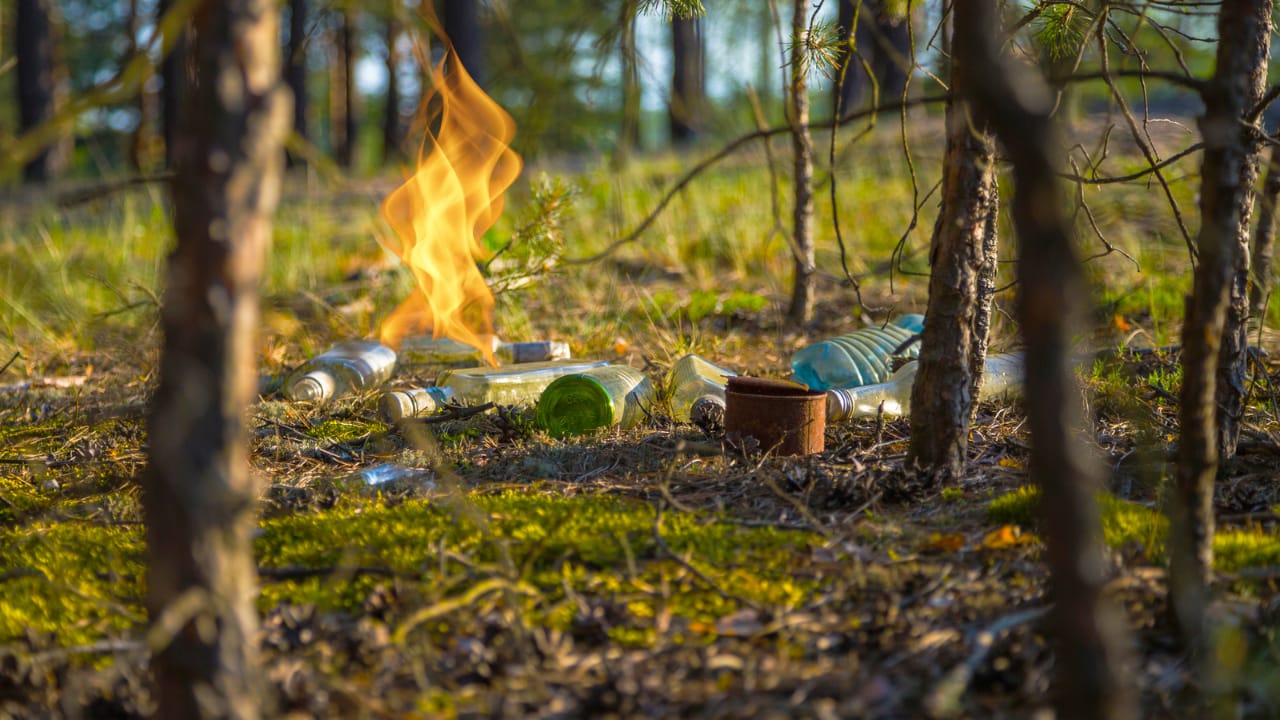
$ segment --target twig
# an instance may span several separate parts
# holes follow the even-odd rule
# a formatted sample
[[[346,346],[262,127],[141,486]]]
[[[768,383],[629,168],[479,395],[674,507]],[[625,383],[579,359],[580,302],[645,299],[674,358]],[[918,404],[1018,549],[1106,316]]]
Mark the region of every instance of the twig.
[[[20,351],[15,351],[13,355],[0,369],[0,374],[3,374],[21,355]]]
[[[440,413],[421,418],[414,418],[409,422],[419,422],[425,424],[432,424],[455,420],[463,419],[484,413],[495,407],[495,403],[491,402],[476,406],[454,406]]]
[[[136,186],[159,182],[168,182],[174,178],[174,173],[170,171],[163,171],[151,174],[138,175],[122,179],[97,183],[92,186],[63,194],[56,201],[56,205],[61,208],[69,208],[120,192]]]
[[[331,566],[314,568],[298,566],[288,566],[279,568],[263,567],[257,567],[257,573],[260,579],[279,581],[304,580],[314,577],[325,577],[333,575],[340,575],[346,577],[354,577],[360,575],[370,575],[386,577],[394,577],[398,575],[392,569],[370,566]]]

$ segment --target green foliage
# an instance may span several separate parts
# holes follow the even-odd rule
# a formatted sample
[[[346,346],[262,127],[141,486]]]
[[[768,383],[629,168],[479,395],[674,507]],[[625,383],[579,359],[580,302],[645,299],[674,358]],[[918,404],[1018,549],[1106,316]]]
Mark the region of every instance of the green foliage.
[[[1044,54],[1052,61],[1074,58],[1084,40],[1083,33],[1093,19],[1083,6],[1073,2],[1069,3],[1048,0],[1043,5],[1043,11],[1036,20],[1034,36],[1036,43]]]
[[[841,54],[846,44],[846,40],[842,38],[837,25],[831,21],[821,20],[812,23],[802,37],[792,39],[792,45],[788,49],[788,58],[796,44],[800,45],[799,59],[800,63],[799,71],[807,76],[816,72],[829,80],[834,79],[838,73]]]
[[[523,287],[554,271],[564,253],[565,239],[565,223],[571,215],[577,189],[560,177],[552,178],[544,173],[531,182],[531,198],[524,211],[519,225],[505,243],[493,248],[493,254],[483,265],[487,282],[496,294]]]
[[[675,18],[689,19],[705,15],[706,11],[701,0],[638,0],[638,11],[643,14],[651,14],[662,13],[665,18],[669,20]]]

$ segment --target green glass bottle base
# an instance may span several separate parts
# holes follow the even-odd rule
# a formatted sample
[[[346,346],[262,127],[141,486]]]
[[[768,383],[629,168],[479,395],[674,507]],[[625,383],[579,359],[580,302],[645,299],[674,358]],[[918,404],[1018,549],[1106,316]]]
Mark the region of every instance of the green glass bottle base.
[[[607,388],[599,381],[592,377],[580,375],[570,375],[558,379],[548,386],[539,400],[536,412],[537,424],[555,437],[584,434],[614,424],[615,409],[613,400]]]

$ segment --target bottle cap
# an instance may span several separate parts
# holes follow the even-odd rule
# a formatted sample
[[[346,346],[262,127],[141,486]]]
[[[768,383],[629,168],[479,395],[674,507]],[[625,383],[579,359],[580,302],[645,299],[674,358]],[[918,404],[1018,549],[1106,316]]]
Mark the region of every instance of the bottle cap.
[[[289,386],[286,393],[291,400],[300,401],[319,402],[327,399],[334,394],[335,384],[333,376],[329,373],[317,370],[309,373],[300,378]]]

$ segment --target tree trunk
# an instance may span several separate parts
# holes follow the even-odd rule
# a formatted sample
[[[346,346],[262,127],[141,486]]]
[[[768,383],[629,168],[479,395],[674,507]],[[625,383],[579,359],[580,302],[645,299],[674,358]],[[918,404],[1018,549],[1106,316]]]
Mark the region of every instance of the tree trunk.
[[[177,628],[151,662],[157,685],[158,718],[256,718],[260,713],[256,652],[255,582],[250,539],[258,493],[248,474],[245,411],[256,387],[255,357],[259,283],[279,189],[283,140],[290,123],[289,93],[279,82],[280,59],[277,5],[273,0],[222,0],[200,3],[194,18],[193,54],[199,79],[183,112],[175,150],[175,178],[172,186],[177,244],[168,261],[168,282],[161,313],[164,335],[159,384],[148,419],[148,467],[142,479],[148,550],[147,604],[152,622]]]
[[[807,0],[794,0],[793,6],[790,86],[788,90],[789,116],[793,146],[794,168],[794,205],[793,230],[794,276],[788,317],[794,323],[799,324],[811,320],[814,304],[815,260],[813,236],[814,210],[813,175],[813,147],[808,127],[810,110],[807,83],[808,62],[804,55],[810,4]]]
[[[19,115],[20,131],[25,132],[51,121],[56,114],[59,96],[59,59],[56,46],[56,11],[52,0],[17,0],[15,22],[16,92]],[[23,177],[28,182],[47,182],[64,169],[66,160],[65,147],[59,143],[45,148],[24,166]]]
[[[1203,639],[1207,589],[1212,572],[1213,486],[1218,467],[1220,435],[1216,423],[1225,414],[1215,406],[1224,396],[1216,387],[1223,377],[1218,372],[1242,220],[1249,190],[1251,143],[1240,123],[1252,105],[1259,67],[1265,67],[1272,3],[1266,0],[1224,0],[1219,15],[1219,38],[1235,38],[1239,42],[1219,43],[1214,74],[1204,91],[1205,113],[1200,122],[1205,148],[1202,161],[1200,202],[1201,226],[1197,241],[1199,263],[1195,273],[1192,298],[1188,298],[1182,338],[1183,383],[1180,400],[1181,432],[1174,497],[1170,507],[1170,606],[1185,640],[1197,646]]]
[[[1257,200],[1259,208],[1251,257],[1252,282],[1249,295],[1250,317],[1260,326],[1265,323],[1265,316],[1270,294],[1277,201],[1280,196],[1280,146],[1273,145],[1270,152],[1266,179]]]
[[[705,72],[703,38],[700,19],[674,17],[671,24],[672,34],[673,66],[672,87],[669,114],[670,135],[673,143],[682,144],[692,141],[704,128],[706,103]]]
[[[1229,286],[1229,297],[1215,393],[1218,406],[1218,452],[1221,459],[1233,457],[1236,452],[1247,399],[1247,357],[1248,339],[1251,219],[1254,205],[1253,189],[1256,183],[1260,161],[1262,137],[1242,126],[1236,132],[1243,151],[1238,171],[1239,191],[1231,209],[1235,216],[1235,248],[1233,262],[1234,271]],[[1244,108],[1240,122],[1244,122],[1246,114],[1261,101],[1266,85],[1271,29],[1270,14],[1271,2],[1267,2],[1267,22],[1252,36],[1239,36],[1240,43],[1232,43],[1232,51],[1240,54],[1245,65],[1239,69],[1240,74],[1229,80],[1243,95]]]
[[[1098,517],[1093,495],[1101,485],[1088,450],[1078,438],[1083,412],[1070,358],[1071,343],[1083,312],[1085,293],[1083,270],[1073,251],[1064,200],[1056,181],[1058,141],[1049,116],[1048,90],[1042,80],[1008,66],[1002,51],[993,0],[956,0],[954,7],[953,59],[979,121],[986,120],[1001,142],[1013,166],[1015,191],[1012,212],[1019,242],[1018,282],[1021,294],[1018,314],[1026,346],[1025,404],[1032,443],[1030,474],[1041,487],[1041,522],[1048,540],[1046,557],[1051,570],[1058,718],[1121,718],[1133,716],[1131,702],[1123,687],[1118,653],[1125,628],[1102,594],[1105,575]]]
[[[399,158],[403,131],[400,114],[400,92],[398,72],[401,57],[397,45],[401,33],[400,22],[394,7],[387,18],[385,27],[387,84],[385,98],[383,124],[383,163],[389,163]]]
[[[189,23],[184,23],[176,38],[163,38],[167,51],[161,61],[160,70],[162,85],[160,97],[161,109],[161,129],[165,150],[165,167],[170,168],[175,167],[175,152],[181,112],[187,90],[187,44],[190,34],[188,30]],[[158,0],[156,7],[157,24],[173,6],[173,0]]]
[[[341,17],[340,39],[342,63],[342,99],[343,105],[342,118],[343,122],[341,135],[343,139],[338,159],[343,167],[350,169],[355,166],[359,131],[358,124],[358,97],[354,81],[357,50],[356,43],[355,10],[348,6],[343,9]]]
[[[905,89],[907,77],[903,62],[910,56],[910,40],[904,18],[895,16],[894,11],[884,0],[841,0],[838,12],[838,28],[842,38],[853,38],[856,50],[868,64],[873,78],[868,78],[866,71],[858,57],[850,57],[843,79],[833,87],[843,113],[858,109],[861,105],[876,102],[881,103],[898,100]],[[850,53],[847,41],[843,46],[837,62],[843,64]],[[857,27],[853,26],[857,12]]]
[[[928,304],[916,379],[912,388],[908,464],[937,482],[954,482],[962,477],[973,405],[976,399],[974,377],[981,377],[993,279],[984,274],[995,268],[987,259],[995,253],[994,209],[998,192],[995,173],[994,140],[972,119],[966,102],[953,100],[946,106],[947,145],[943,169],[942,203],[933,234]],[[965,97],[964,77],[953,66],[952,89],[954,97]]]
[[[293,129],[303,140],[310,139],[308,123],[309,117],[309,110],[307,82],[308,72],[307,57],[307,44],[308,0],[289,0],[290,18],[290,31],[286,69],[287,83],[294,98]],[[305,165],[304,159],[291,153],[288,157],[290,165]]]
[[[444,30],[453,45],[459,59],[466,71],[481,88],[485,88],[484,41],[476,0],[444,0]]]

